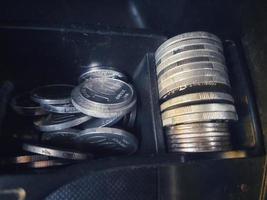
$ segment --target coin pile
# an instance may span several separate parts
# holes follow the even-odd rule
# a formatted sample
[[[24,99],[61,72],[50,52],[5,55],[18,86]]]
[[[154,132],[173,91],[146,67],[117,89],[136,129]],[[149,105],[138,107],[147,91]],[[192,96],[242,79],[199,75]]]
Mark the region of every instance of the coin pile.
[[[43,160],[35,155],[24,155],[24,157],[18,156],[23,162],[28,159],[32,166],[32,160],[38,158],[36,162],[44,161],[37,166],[43,167],[46,162],[49,167],[53,162],[57,165],[66,160],[82,160],[90,158],[94,155],[128,155],[134,153],[138,147],[138,142],[135,136],[127,131],[116,127],[119,126],[131,130],[135,124],[136,112],[136,93],[132,85],[128,81],[127,77],[122,73],[114,68],[106,67],[89,67],[79,76],[79,86],[75,86],[64,84],[56,84],[39,87],[28,93],[13,98],[11,105],[17,113],[29,116],[39,116],[39,118],[34,120],[34,127],[38,130],[42,140],[35,144],[29,143],[23,144],[23,150],[32,153],[44,156]],[[57,158],[47,162],[47,156]]]
[[[158,80],[158,85],[162,122],[165,129],[167,143],[170,152],[201,152],[224,151],[231,149],[230,133],[228,127],[229,122],[238,120],[233,98],[230,92],[230,83],[224,55],[222,41],[216,36],[210,33],[204,32],[191,32],[178,35],[164,42],[157,50],[155,54],[156,68]]]

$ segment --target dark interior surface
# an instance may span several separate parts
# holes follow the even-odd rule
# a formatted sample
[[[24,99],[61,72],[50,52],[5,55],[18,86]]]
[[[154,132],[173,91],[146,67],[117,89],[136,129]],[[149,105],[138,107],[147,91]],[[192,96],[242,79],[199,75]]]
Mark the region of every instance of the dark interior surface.
[[[0,198],[5,189],[24,188],[27,194],[27,199],[42,199],[50,194],[50,199],[59,199],[65,194],[70,197],[75,194],[73,186],[64,186],[82,178],[82,185],[100,180],[96,191],[103,190],[111,184],[108,180],[118,179],[119,181],[111,185],[121,184],[125,186],[124,192],[114,187],[117,192],[114,196],[124,199],[126,193],[135,199],[264,199],[266,188],[266,162],[264,152],[264,140],[267,133],[266,68],[267,38],[266,13],[267,3],[263,1],[217,1],[177,0],[163,1],[159,0],[113,1],[108,0],[92,1],[72,1],[62,0],[57,2],[47,1],[43,2],[29,1],[25,2],[9,1],[0,3],[0,79],[2,83],[8,80],[14,84],[14,92],[29,90],[34,86],[50,83],[66,83],[77,84],[80,66],[97,64],[112,65],[126,72],[131,78],[134,85],[138,91],[138,117],[135,130],[140,142],[140,148],[137,154],[131,157],[109,158],[51,170],[23,171],[2,170],[0,181]],[[242,152],[237,151],[224,154],[186,155],[175,155],[166,154],[157,106],[156,77],[152,75],[154,69],[153,52],[166,38],[180,33],[197,30],[210,31],[225,40],[225,49],[228,66],[239,66],[230,69],[231,82],[233,86],[233,93],[239,106],[238,111],[242,115],[240,123],[232,126],[233,139],[237,150],[246,150]],[[8,109],[5,116],[1,115],[1,130],[2,138],[0,155],[6,156],[19,150],[19,145],[13,141],[5,140],[10,133],[18,130],[20,120]],[[101,197],[91,196],[91,199],[110,199],[109,193]],[[149,177],[139,183],[141,175]],[[144,184],[142,188],[133,187],[137,184]],[[139,171],[133,169],[143,167]],[[233,158],[224,160],[219,158]],[[113,172],[122,169],[117,173]]]

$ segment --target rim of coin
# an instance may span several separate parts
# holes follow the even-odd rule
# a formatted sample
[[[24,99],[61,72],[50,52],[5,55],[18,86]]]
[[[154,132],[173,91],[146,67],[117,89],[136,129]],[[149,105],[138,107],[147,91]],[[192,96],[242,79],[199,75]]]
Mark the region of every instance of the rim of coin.
[[[226,66],[220,63],[214,62],[204,61],[202,62],[196,62],[183,64],[168,70],[163,72],[162,74],[158,76],[158,81],[161,82],[162,82],[167,79],[174,74],[179,73],[183,73],[183,72],[199,70],[206,69],[211,69],[211,70],[223,72],[228,73],[228,70]]]
[[[198,142],[192,143],[194,142],[188,143],[170,143],[168,144],[170,148],[178,148],[176,147],[181,148],[206,148],[220,146],[230,146],[231,144],[231,142],[229,141],[224,141],[226,142],[219,141],[221,142]]]
[[[230,133],[227,131],[223,132],[206,132],[192,133],[188,134],[188,133],[183,134],[179,133],[180,134],[171,133],[167,132],[166,134],[169,139],[180,139],[193,138],[197,138],[214,137],[230,137]]]
[[[198,86],[210,86],[223,85],[226,87],[231,87],[230,82],[224,78],[222,77],[215,76],[212,76],[208,77],[195,77],[184,80],[177,82],[175,82],[165,87],[165,85],[161,91],[159,91],[159,97],[162,99],[166,99],[164,98],[170,94],[168,93],[174,93],[180,91],[186,90],[188,88]]]
[[[57,113],[62,114],[69,113],[73,114],[74,113],[80,113],[80,111],[79,111],[74,107],[72,103],[69,103],[65,104],[54,104],[56,105],[50,104],[41,104],[41,107],[45,110],[49,112]]]
[[[185,129],[168,129],[169,134],[192,134],[196,133],[213,132],[227,132],[230,130],[226,127],[227,128],[217,127],[203,127],[199,128]]]
[[[70,94],[74,87],[73,85],[65,84],[50,84],[52,85],[47,85],[36,88],[35,89],[31,91],[31,96],[32,100],[38,103],[43,104],[62,104],[69,103],[70,101]]]
[[[23,149],[24,150],[33,153],[44,155],[46,156],[60,158],[74,160],[84,160],[90,158],[94,157],[93,156],[92,154],[88,154],[82,153],[75,151],[63,150],[58,148],[50,147],[42,145],[38,145],[28,144],[24,143],[22,147]]]
[[[80,146],[84,144],[89,147],[104,150],[106,150],[123,153],[130,154],[135,153],[138,147],[138,142],[135,136],[128,132],[124,130],[116,128],[111,128],[103,127],[101,128],[94,128],[88,129],[81,131],[79,135],[78,136],[74,138],[74,142]]]
[[[166,61],[173,56],[177,55],[178,54],[187,52],[192,51],[200,51],[200,50],[204,51],[208,51],[213,52],[221,56],[224,56],[222,50],[216,46],[207,44],[199,45],[192,44],[190,45],[178,46],[177,45],[175,49],[172,49],[168,51],[164,52],[163,56],[161,56],[157,61],[156,59],[156,64],[157,66],[161,64],[161,63]]]
[[[203,128],[224,128],[228,129],[229,128],[229,124],[228,123],[220,122],[206,122],[202,123],[202,122],[200,123],[194,123],[182,124],[170,127],[168,127],[168,130],[182,130],[186,129]]]
[[[194,113],[213,112],[236,112],[235,106],[231,104],[221,103],[208,103],[206,104],[200,104],[192,105],[181,107],[176,108],[165,111],[161,114],[162,120],[163,120],[174,117],[189,114]]]
[[[136,120],[137,114],[137,107],[135,106],[131,112],[123,117],[123,122],[124,126],[127,126],[129,128],[133,128]]]
[[[167,56],[168,53],[177,51],[177,50],[181,49],[186,48],[189,46],[198,46],[203,48],[206,46],[204,45],[212,46],[217,48],[219,52],[223,53],[223,48],[222,44],[215,41],[214,41],[207,39],[189,39],[191,40],[186,40],[174,43],[174,44],[168,46],[165,50],[160,53],[162,54],[155,55],[155,59],[157,63],[163,57]],[[191,47],[188,49],[192,48],[194,47]]]
[[[59,159],[55,160],[51,160],[37,161],[23,165],[23,167],[39,169],[43,168],[47,168],[61,166],[68,165],[72,163],[72,162],[66,160],[62,160]]]
[[[45,132],[56,131],[57,131],[70,128],[81,124],[91,119],[91,116],[84,115],[84,114],[79,113],[77,114],[49,114],[49,115],[38,120],[34,122],[35,127],[40,130]]]
[[[202,31],[195,31],[193,32],[189,32],[180,34],[173,37],[167,40],[159,46],[155,53],[155,55],[158,55],[163,51],[169,46],[175,43],[180,42],[184,40],[197,39],[201,39],[203,38],[212,40],[217,41],[217,42],[222,44],[222,42],[219,37],[211,33]]]
[[[23,93],[12,98],[11,103],[11,107],[19,114],[29,116],[38,116],[47,114],[47,112],[41,108],[40,104],[39,104],[35,102],[31,99],[31,94],[27,92],[25,93]]]
[[[199,103],[203,102],[212,101],[215,103],[219,103],[216,101],[225,102],[234,103],[234,100],[231,94],[220,92],[201,92],[199,93],[193,93],[187,94],[172,98],[164,102],[160,105],[160,109],[162,112],[173,108],[187,104]]]
[[[211,152],[226,151],[228,151],[232,149],[231,146],[226,146],[222,147],[218,147],[202,148],[169,148],[169,152],[178,152],[193,153]]]
[[[83,106],[78,104],[73,100],[72,102],[75,107],[80,111],[85,114],[91,116],[98,118],[108,118],[119,117],[124,115],[131,111],[134,106],[136,105],[136,102],[137,100],[135,95],[134,97],[130,103],[126,105],[119,108],[114,109],[110,108],[109,109],[93,107]],[[81,99],[79,103],[83,102],[82,101]]]
[[[201,63],[204,64],[209,63],[213,64],[215,63],[225,67],[224,68],[227,72],[229,70],[224,66],[226,66],[225,60],[221,60],[217,58],[207,56],[201,57],[193,57],[187,58],[183,60],[183,59],[172,63],[165,66],[164,67],[158,74],[157,72],[157,77],[161,77],[161,76],[169,71],[177,69],[179,66],[181,70],[185,68],[190,69],[189,65],[192,65],[192,68],[195,63],[197,64]]]
[[[122,116],[118,116],[120,117],[106,118],[93,118],[89,120],[81,125],[83,129],[95,128],[106,127],[112,126],[119,122],[121,120]]]
[[[197,78],[202,77],[213,77],[224,78],[228,84],[229,83],[230,83],[228,74],[225,74],[218,71],[210,70],[206,70],[195,70],[190,72],[190,71],[183,73],[181,73],[175,74],[162,82],[158,81],[158,85],[159,91],[163,90],[164,88],[169,86],[174,83],[179,82],[185,81],[189,79]]]
[[[96,66],[92,67],[88,67],[84,73],[83,72],[79,78],[79,83],[81,83],[86,80],[90,78],[104,78],[102,77],[108,78],[121,79],[119,80],[127,81],[127,76],[122,72],[116,68],[112,67],[100,66]]]
[[[169,57],[158,65],[156,67],[157,71],[157,75],[165,68],[180,61],[181,61],[196,57],[207,57],[217,59],[220,63],[224,64],[225,62],[225,58],[224,56],[220,54],[210,50],[205,49],[203,50],[192,50],[183,52],[173,55]]]
[[[48,156],[40,155],[20,155],[22,156],[17,156],[9,158],[4,159],[1,163],[9,165],[7,164],[22,164],[29,163],[33,162],[38,161],[48,160],[49,158]]]
[[[81,105],[80,101],[87,107],[93,106],[97,107],[110,108],[118,108],[122,106],[127,105],[132,99],[135,93],[132,85],[118,79],[106,78],[96,78],[92,79],[89,79],[78,86],[73,90],[71,96],[72,102]]]
[[[200,142],[198,143],[209,142],[221,142],[230,141],[230,138],[226,136],[227,137],[209,137],[193,138],[186,138],[180,139],[168,138],[168,144],[174,144],[191,143],[196,143]]]
[[[164,127],[167,126],[171,126],[179,124],[190,123],[198,122],[217,121],[234,121],[238,120],[238,117],[236,112],[224,112],[220,111],[222,112],[210,112],[198,113],[194,113],[178,116],[170,118],[163,120],[162,121]]]

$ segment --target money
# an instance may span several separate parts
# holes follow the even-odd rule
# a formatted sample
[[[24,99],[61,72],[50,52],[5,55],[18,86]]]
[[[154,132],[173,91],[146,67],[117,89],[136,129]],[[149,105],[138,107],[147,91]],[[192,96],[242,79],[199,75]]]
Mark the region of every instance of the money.
[[[44,117],[34,122],[35,127],[39,130],[46,132],[55,131],[66,129],[79,125],[91,119],[91,117],[80,113],[76,114],[50,114],[46,117]]]
[[[43,146],[37,145],[27,144],[23,144],[22,149],[23,147],[23,150],[33,153],[34,153],[51,157],[61,158],[65,159],[78,160],[83,160],[92,157],[92,155],[90,154],[86,154],[78,152],[72,151],[68,151],[55,148]]]
[[[11,100],[11,106],[15,112],[16,110],[16,112],[21,115],[30,116],[39,116],[47,114],[47,113],[38,103],[34,102],[31,98],[31,94],[29,93],[23,93],[23,94],[16,96]]]
[[[217,101],[224,102],[234,103],[234,99],[233,98],[230,94],[219,92],[201,92],[199,93],[192,93],[175,97],[171,99],[166,101],[160,105],[160,110],[163,111],[170,109],[187,104],[194,104],[199,103],[212,102],[216,103]]]
[[[84,73],[79,77],[79,83],[81,83],[91,78],[106,78],[119,79],[125,81],[127,81],[127,77],[121,72],[114,68],[110,67],[101,66],[98,66],[94,67],[88,67]]]
[[[74,86],[65,84],[57,84],[53,85],[48,85],[40,87],[35,89],[31,92],[31,96],[32,100],[38,103],[43,104],[63,104],[70,103],[70,96],[72,89],[73,91]]]
[[[118,116],[120,117],[106,118],[92,118],[88,121],[82,124],[81,127],[84,129],[95,128],[106,127],[110,127],[114,125],[121,120],[122,116]]]
[[[101,128],[94,128],[88,129],[81,131],[79,135],[78,136],[74,138],[75,143],[80,147],[87,149],[92,150],[109,153],[124,154],[131,154],[135,152],[137,150],[138,146],[138,142],[135,136],[123,130],[116,128],[110,128],[105,127]]]
[[[75,108],[72,103],[69,103],[65,104],[54,104],[56,105],[50,104],[41,104],[41,106],[45,111],[50,112],[62,114],[67,113],[80,113],[80,111]]]

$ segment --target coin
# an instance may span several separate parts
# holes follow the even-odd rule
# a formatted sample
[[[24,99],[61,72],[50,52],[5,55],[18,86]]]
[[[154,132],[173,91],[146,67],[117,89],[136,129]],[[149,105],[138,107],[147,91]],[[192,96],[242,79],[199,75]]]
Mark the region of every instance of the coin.
[[[163,126],[172,126],[178,124],[190,123],[199,122],[221,121],[236,121],[238,118],[236,112],[224,112],[220,111],[222,112],[212,112],[194,113],[188,114],[170,118],[163,120],[162,119]]]
[[[64,129],[66,130],[62,130],[53,132],[45,132],[43,133],[41,138],[42,142],[43,143],[51,145],[53,145],[61,147],[72,147],[73,145],[73,137],[77,136],[79,133],[79,131],[75,129]]]
[[[46,117],[41,118],[41,119],[34,122],[34,124],[36,127],[38,129],[45,132],[56,131],[65,129],[73,127],[82,124],[92,118],[90,117],[80,113],[76,114],[50,114]]]
[[[56,105],[48,104],[41,104],[41,107],[45,110],[49,112],[64,114],[65,113],[77,113],[81,112],[79,111],[74,107],[72,103],[68,103],[66,104],[54,104]]]
[[[236,112],[235,108],[236,107],[231,104],[215,103],[211,103],[207,104],[202,104],[192,105],[176,108],[162,112],[162,118],[163,120],[174,117],[188,114],[195,113],[214,112]]]
[[[34,89],[31,93],[31,97],[33,100],[34,101],[41,104],[62,104],[69,103],[70,101],[70,96],[72,89],[73,91],[74,86],[65,84],[55,84],[53,85],[48,85],[44,86]]]
[[[199,128],[183,129],[173,129],[169,128],[168,132],[170,133],[168,134],[188,134],[195,133],[212,132],[227,132],[228,130],[228,128],[226,127],[199,127]]]
[[[210,102],[216,103],[221,102],[227,102],[234,103],[234,99],[233,98],[230,94],[219,92],[202,92],[198,93],[192,93],[184,95],[178,96],[166,101],[160,105],[160,110],[163,111],[170,109],[187,104],[192,104]]]
[[[10,164],[22,164],[29,163],[37,161],[48,160],[49,158],[48,156],[38,155],[21,155],[23,156],[18,156],[5,159],[0,163],[7,165]]]
[[[158,88],[160,92],[163,88],[175,83],[178,82],[192,78],[209,77],[214,77],[225,78],[225,80],[230,84],[228,74],[218,71],[203,69],[205,70],[198,70],[190,71],[183,73],[173,74],[175,75],[171,76],[167,79],[161,82],[162,81],[158,81]]]
[[[45,168],[55,167],[60,166],[67,165],[71,164],[71,162],[66,160],[62,160],[56,159],[58,160],[51,160],[37,161],[23,165],[23,167],[38,169]]]
[[[220,63],[213,62],[209,62],[203,61],[205,62],[196,62],[183,64],[179,66],[173,68],[166,71],[165,70],[163,71],[165,72],[158,76],[158,82],[162,82],[172,76],[173,74],[185,72],[199,70],[208,69],[221,72],[223,73],[227,73],[228,71],[225,65],[224,65]]]
[[[179,139],[169,138],[168,142],[169,144],[173,144],[190,143],[196,143],[213,142],[219,142],[223,141],[221,142],[229,141],[230,139],[230,138],[226,136],[227,137],[203,137],[193,138],[189,138]]]
[[[183,133],[171,133],[167,132],[167,137],[171,139],[184,139],[188,138],[186,139],[193,138],[214,137],[227,137],[231,134],[227,131],[223,132],[218,132],[212,131],[214,132],[203,132],[189,133],[191,134],[186,133],[182,134]]]
[[[223,55],[220,54],[213,51],[208,50],[204,49],[206,50],[193,50],[184,52],[171,56],[167,59],[162,62],[158,65],[157,66],[157,75],[165,68],[180,61],[185,60],[190,58],[199,57],[204,57],[213,58],[217,59],[220,63],[224,64],[225,63],[225,59]]]
[[[199,86],[203,87],[207,86],[211,87],[212,86],[223,85],[226,87],[230,87],[230,85],[229,80],[227,80],[223,77],[213,76],[209,76],[211,77],[195,77],[180,81],[179,82],[175,82],[165,87],[160,91],[159,92],[159,96],[162,100],[163,99],[167,98],[170,94],[180,92],[189,88]]]
[[[223,53],[223,49],[222,44],[212,40],[206,39],[189,39],[191,40],[186,40],[179,42],[173,43],[175,44],[170,45],[165,49],[159,55],[155,55],[155,59],[157,63],[158,62],[160,61],[162,57],[166,57],[177,52],[184,51],[182,50],[200,49],[205,49],[205,47],[210,48],[208,47],[213,46],[212,49],[215,48],[218,52]]]
[[[128,114],[124,116],[123,121],[124,126],[125,126],[129,128],[133,128],[135,123],[137,114],[137,110],[136,105],[134,109],[133,107],[133,111]]]
[[[229,146],[230,144],[230,142],[228,141],[223,141],[225,142],[219,141],[221,142],[205,142],[199,143],[201,142],[189,143],[173,143],[169,144],[169,147],[171,148],[175,147],[174,148],[202,148],[207,148],[215,146]]]
[[[88,79],[93,78],[106,78],[119,79],[125,81],[127,81],[127,77],[121,72],[114,68],[110,67],[100,66],[96,66],[98,67],[91,67],[87,68],[85,72],[79,77],[79,83],[81,83]]]
[[[19,114],[29,116],[38,116],[47,114],[47,112],[41,108],[41,106],[37,103],[32,100],[31,97],[30,93],[23,93],[23,94],[16,96],[11,100],[11,107]]]
[[[55,157],[59,158],[75,160],[83,160],[92,157],[92,155],[90,154],[86,154],[78,152],[72,151],[67,151],[55,148],[38,145],[27,144],[23,144],[22,149],[23,147],[23,150],[33,153],[44,155],[51,157]]]
[[[169,39],[162,44],[160,46],[156,51],[155,54],[156,56],[160,55],[162,51],[163,51],[169,46],[175,43],[180,42],[185,40],[196,39],[207,39],[218,42],[220,44],[222,43],[220,39],[215,35],[207,32],[187,32],[189,33],[184,33],[173,37]]]
[[[114,125],[121,120],[122,116],[118,116],[120,117],[106,118],[92,118],[88,121],[84,123],[81,125],[82,129],[96,128],[105,127],[109,127]]]
[[[181,130],[181,131],[183,130],[200,129],[205,128],[203,129],[207,128],[224,129],[228,129],[229,127],[230,126],[226,123],[210,122],[207,122],[203,123],[196,123],[182,124],[174,126],[168,128],[168,130],[172,131]]]
[[[94,128],[88,129],[81,131],[79,135],[78,136],[74,138],[74,140],[77,145],[77,146],[92,150],[109,153],[130,154],[134,153],[137,150],[138,146],[138,142],[134,135],[131,134],[123,130],[115,128],[111,128],[104,127],[100,128]]]
[[[211,146],[213,147],[200,148],[200,147],[184,148],[178,148],[173,147],[169,148],[169,151],[172,152],[185,152],[192,153],[209,152],[223,151],[227,151],[231,150],[231,146]]]

